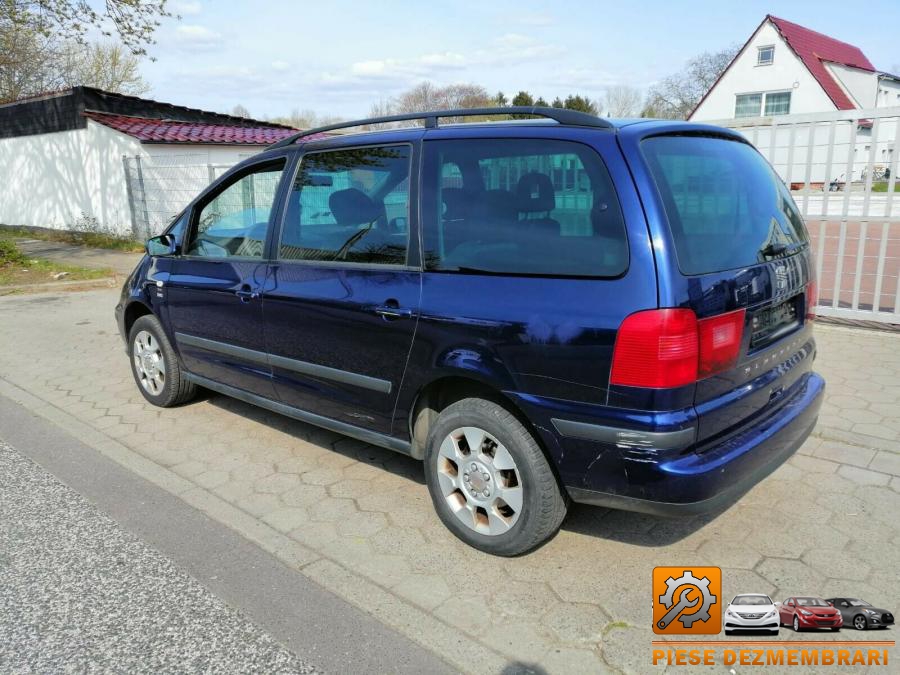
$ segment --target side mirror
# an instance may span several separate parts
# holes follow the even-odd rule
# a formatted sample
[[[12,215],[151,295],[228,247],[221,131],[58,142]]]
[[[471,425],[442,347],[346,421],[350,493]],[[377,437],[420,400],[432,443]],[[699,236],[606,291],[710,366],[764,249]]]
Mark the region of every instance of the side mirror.
[[[145,246],[148,255],[153,256],[170,256],[178,253],[178,246],[176,238],[170,234],[164,234],[148,239]]]

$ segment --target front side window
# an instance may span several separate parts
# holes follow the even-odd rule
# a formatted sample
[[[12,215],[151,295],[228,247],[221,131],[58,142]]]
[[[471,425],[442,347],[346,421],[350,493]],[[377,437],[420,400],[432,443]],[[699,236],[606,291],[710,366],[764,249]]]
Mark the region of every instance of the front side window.
[[[755,93],[753,94],[740,94],[736,96],[735,118],[748,117],[756,117],[760,115],[762,100],[762,93]]]
[[[239,257],[262,258],[270,216],[284,167],[284,159],[251,171],[228,183],[200,208],[195,217],[190,239],[186,251],[186,255],[217,258]]]
[[[379,264],[405,264],[409,237],[409,199],[410,145],[392,145],[308,153],[303,157],[288,200],[279,248],[279,259]]]
[[[574,142],[537,139],[469,140],[427,141],[423,182],[423,209],[424,259],[426,270],[467,273],[572,276],[618,276],[625,271],[629,260],[624,222],[610,176],[596,151]]]
[[[791,92],[771,92],[766,94],[765,100],[764,115],[768,116],[777,115],[785,115],[790,113]]]
[[[771,65],[774,60],[774,46],[770,45],[768,46],[758,47],[758,60],[757,65]]]

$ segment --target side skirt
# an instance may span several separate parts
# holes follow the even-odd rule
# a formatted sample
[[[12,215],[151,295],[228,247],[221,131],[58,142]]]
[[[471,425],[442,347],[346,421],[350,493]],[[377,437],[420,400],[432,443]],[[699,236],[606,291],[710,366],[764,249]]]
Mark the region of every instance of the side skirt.
[[[355,438],[364,442],[381,447],[407,455],[412,456],[411,443],[393,437],[312,413],[226,385],[208,379],[185,371],[184,377],[198,385],[211,390],[304,422]]]

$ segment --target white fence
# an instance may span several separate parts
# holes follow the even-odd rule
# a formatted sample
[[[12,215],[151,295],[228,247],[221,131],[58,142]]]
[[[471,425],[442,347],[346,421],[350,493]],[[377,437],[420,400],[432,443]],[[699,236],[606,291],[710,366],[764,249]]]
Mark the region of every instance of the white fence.
[[[900,131],[900,107],[816,114],[723,120],[712,123],[731,128],[741,133],[757,146],[789,185],[807,223],[815,250],[819,287],[818,315],[900,324],[900,196],[896,195]]]

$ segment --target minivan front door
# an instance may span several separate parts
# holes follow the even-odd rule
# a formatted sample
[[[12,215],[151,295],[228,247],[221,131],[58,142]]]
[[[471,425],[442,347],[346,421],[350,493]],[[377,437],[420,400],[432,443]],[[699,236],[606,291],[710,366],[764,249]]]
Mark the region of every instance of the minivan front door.
[[[247,167],[222,183],[194,207],[183,255],[173,260],[170,277],[164,288],[167,300],[169,320],[179,352],[187,370],[198,376],[269,398],[275,398],[266,354],[262,310],[262,295],[268,272],[265,256],[265,242],[279,193],[285,158]]]
[[[389,433],[395,404],[416,327],[421,278],[418,266],[410,266],[410,169],[414,153],[411,144],[399,144],[327,151],[304,154],[290,190],[277,252],[265,296],[266,341],[277,393],[284,403],[329,418],[382,433]]]

